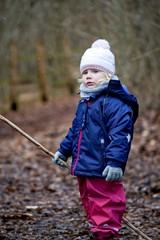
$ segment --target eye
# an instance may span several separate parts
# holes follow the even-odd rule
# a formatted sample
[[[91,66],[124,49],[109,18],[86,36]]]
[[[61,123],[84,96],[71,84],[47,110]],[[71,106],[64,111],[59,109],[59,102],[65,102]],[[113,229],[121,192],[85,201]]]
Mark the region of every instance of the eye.
[[[88,72],[88,70],[85,70],[82,74],[82,75],[86,75]]]
[[[98,73],[100,71],[96,69],[92,69],[93,74],[94,73]]]

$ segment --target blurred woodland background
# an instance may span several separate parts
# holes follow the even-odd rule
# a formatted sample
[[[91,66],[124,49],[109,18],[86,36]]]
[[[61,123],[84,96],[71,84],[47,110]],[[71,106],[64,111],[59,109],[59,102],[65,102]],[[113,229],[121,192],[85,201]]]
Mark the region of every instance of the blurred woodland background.
[[[116,64],[117,74],[132,93],[136,94],[140,103],[141,111],[147,111],[154,108],[154,110],[160,111],[160,86],[159,82],[160,70],[159,65],[160,41],[160,0],[154,0],[150,1],[144,0],[84,0],[79,1],[69,0],[1,0],[0,3],[0,76],[0,104],[1,110],[8,108],[15,110],[26,101],[32,102],[39,99],[45,102],[57,94],[76,94],[78,85],[76,81],[80,76],[79,69],[79,62],[84,50],[88,48],[95,39],[104,38],[110,42],[111,48],[116,57]]]
[[[107,39],[116,58],[116,71],[122,82],[126,85],[130,92],[136,95],[140,104],[140,115],[135,126],[135,134],[124,179],[127,198],[127,207],[125,215],[136,227],[155,240],[160,239],[160,166],[159,162],[160,150],[160,85],[159,81],[160,73],[160,0],[83,0],[79,1],[73,0],[0,0],[0,114],[4,115],[35,138],[52,152],[57,150],[61,141],[67,132],[73,118],[79,97],[77,80],[80,76],[79,67],[80,58],[84,52],[96,39],[101,38]],[[85,214],[80,203],[76,180],[68,172],[52,163],[50,158],[42,153],[23,137],[0,120],[0,240],[49,240],[53,239],[60,240],[83,240],[87,238],[89,232]],[[144,239],[123,224],[121,235],[124,240],[140,240]]]

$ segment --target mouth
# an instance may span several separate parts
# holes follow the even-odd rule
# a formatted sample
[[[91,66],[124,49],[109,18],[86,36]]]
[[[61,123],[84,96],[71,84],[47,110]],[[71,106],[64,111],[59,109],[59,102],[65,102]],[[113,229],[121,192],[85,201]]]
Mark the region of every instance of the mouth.
[[[96,84],[93,82],[87,82],[86,85],[90,87],[94,86]]]

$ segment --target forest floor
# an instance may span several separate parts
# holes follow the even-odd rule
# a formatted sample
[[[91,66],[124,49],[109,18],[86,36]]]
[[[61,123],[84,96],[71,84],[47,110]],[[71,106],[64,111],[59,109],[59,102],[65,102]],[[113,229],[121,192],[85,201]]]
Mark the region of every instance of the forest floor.
[[[80,199],[78,190],[76,177],[70,175],[68,169],[63,169],[55,165],[51,162],[51,158],[47,156],[30,142],[10,127],[0,120],[0,182],[1,186],[0,191],[0,239],[5,240],[48,240],[52,239],[61,240],[85,240],[89,232],[84,211]],[[124,178],[124,185],[126,190],[127,200],[127,207],[125,216],[135,227],[139,229],[152,239],[156,240],[160,239],[160,152],[160,120],[159,115],[153,112],[147,117],[140,116],[135,126],[135,134]],[[66,97],[65,100],[60,98],[44,104],[36,103],[31,106],[25,105],[21,106],[19,112],[6,112],[4,115],[8,118],[52,152],[56,151],[60,142],[67,132],[73,118],[78,100],[77,97]],[[123,223],[120,239],[129,240],[140,240],[144,239]]]

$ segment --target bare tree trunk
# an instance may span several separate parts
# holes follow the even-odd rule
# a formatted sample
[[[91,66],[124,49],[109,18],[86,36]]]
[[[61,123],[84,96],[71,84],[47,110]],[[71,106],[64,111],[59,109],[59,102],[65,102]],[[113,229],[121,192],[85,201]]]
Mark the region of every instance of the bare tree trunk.
[[[44,53],[44,44],[42,40],[38,40],[36,45],[37,51],[37,55],[38,71],[38,78],[40,90],[41,98],[42,101],[44,102],[48,101],[48,98],[47,83],[46,70],[45,66]]]
[[[15,111],[18,109],[18,105],[17,88],[18,78],[17,61],[17,46],[16,42],[12,42],[10,45],[10,109],[14,111]]]
[[[65,34],[63,40],[63,44],[65,60],[64,63],[65,63],[66,75],[67,83],[67,87],[69,90],[69,92],[71,95],[74,94],[75,81],[74,76],[74,70],[71,60],[71,51],[69,39],[67,35],[68,34]]]

